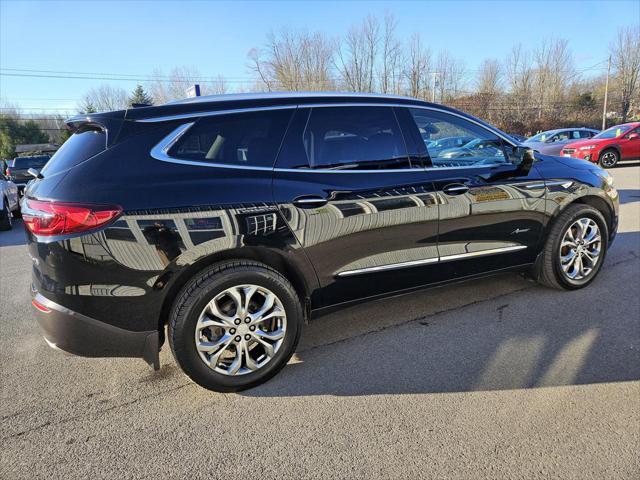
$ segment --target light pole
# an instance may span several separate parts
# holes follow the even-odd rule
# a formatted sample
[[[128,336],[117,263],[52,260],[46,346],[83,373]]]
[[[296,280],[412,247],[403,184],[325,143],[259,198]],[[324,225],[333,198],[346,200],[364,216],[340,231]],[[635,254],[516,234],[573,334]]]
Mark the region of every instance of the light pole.
[[[606,78],[604,98],[603,112],[602,123],[602,130],[605,130],[606,126],[606,116],[607,108],[608,92],[609,80],[611,64],[611,55],[609,55],[608,62],[607,76]]]

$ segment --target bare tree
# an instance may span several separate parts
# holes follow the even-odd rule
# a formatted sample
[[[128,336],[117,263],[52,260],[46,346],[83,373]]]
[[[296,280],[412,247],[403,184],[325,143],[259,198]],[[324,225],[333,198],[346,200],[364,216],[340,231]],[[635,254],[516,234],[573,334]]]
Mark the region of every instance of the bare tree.
[[[196,67],[183,66],[173,68],[166,76],[161,69],[157,69],[152,73],[151,79],[146,85],[147,90],[149,91],[156,104],[161,104],[170,101],[185,98],[187,90],[192,86],[196,84],[200,86],[201,95],[209,95],[226,93],[228,89],[226,81],[222,75],[218,75],[214,77],[204,77]]]
[[[375,16],[368,15],[360,25],[351,27],[344,40],[344,45],[340,45],[337,51],[337,68],[340,74],[342,84],[349,90],[361,92],[369,92],[374,91],[375,83],[376,60],[381,39],[379,23]]]
[[[100,112],[105,111],[110,111],[124,109],[128,108],[128,92],[124,89],[107,84],[104,84],[89,90],[83,95],[78,109],[82,112],[91,112],[92,110]]]
[[[532,67],[530,54],[523,49],[521,43],[512,48],[505,62],[505,72],[509,90],[510,102],[514,108],[514,114],[518,121],[525,121],[526,110],[531,101],[533,90],[533,82],[534,76]]]
[[[441,102],[448,102],[454,99],[458,96],[464,85],[465,67],[463,62],[451,56],[452,55],[446,50],[439,53],[436,65],[436,69],[439,83],[438,91]]]
[[[612,57],[612,61],[615,71],[615,80],[620,96],[620,108],[623,122],[626,122],[631,108],[635,99],[637,99],[640,89],[640,84],[639,80],[640,72],[640,27],[628,27],[619,30],[616,40],[610,47]]]
[[[423,47],[420,35],[416,33],[411,36],[409,41],[404,74],[406,79],[407,94],[415,98],[428,99],[430,94],[429,81],[429,76],[431,65],[431,51]]]
[[[389,13],[385,13],[382,37],[381,65],[379,71],[380,80],[379,84],[381,93],[387,93],[400,94],[402,87],[402,65],[403,61],[402,46],[395,36],[395,30],[397,26],[397,22],[394,16]]]
[[[560,106],[568,86],[569,80],[574,77],[573,59],[566,40],[560,39],[544,40],[534,53],[535,64],[534,75],[534,88],[538,106],[538,118],[542,117],[543,113],[556,111]]]
[[[497,95],[502,89],[502,75],[500,63],[494,59],[486,59],[481,65],[479,71],[477,86],[478,93],[486,95]]]
[[[312,34],[304,32],[294,33],[287,31],[283,31],[277,35],[271,32],[268,36],[266,46],[261,50],[253,48],[249,53],[250,68],[256,76],[256,80],[268,90],[282,89],[295,91],[332,89],[334,85],[331,75],[335,48],[333,42],[318,32]]]

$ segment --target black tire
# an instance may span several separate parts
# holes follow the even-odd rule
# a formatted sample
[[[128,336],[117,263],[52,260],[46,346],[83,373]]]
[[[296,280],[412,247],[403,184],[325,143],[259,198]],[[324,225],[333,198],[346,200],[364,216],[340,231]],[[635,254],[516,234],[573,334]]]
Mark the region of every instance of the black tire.
[[[7,231],[12,229],[12,216],[9,207],[8,201],[5,198],[0,209],[0,231]]]
[[[189,281],[177,296],[172,308],[169,321],[169,342],[175,358],[181,368],[194,382],[207,389],[220,392],[230,392],[248,389],[263,383],[278,373],[286,364],[293,354],[298,343],[304,320],[302,306],[296,291],[287,279],[275,270],[265,265],[254,261],[238,260],[217,264],[199,273]],[[287,323],[285,336],[281,345],[269,362],[254,372],[234,376],[214,371],[199,356],[194,339],[195,330],[199,315],[209,301],[221,292],[230,287],[245,284],[254,284],[268,289],[279,298],[286,313]]]
[[[555,221],[551,229],[542,253],[539,257],[534,269],[536,281],[551,288],[569,290],[573,290],[585,287],[594,280],[603,265],[608,247],[608,240],[609,236],[606,220],[600,211],[588,205],[576,204],[568,207]],[[601,239],[600,256],[591,273],[581,280],[573,280],[567,277],[562,270],[560,263],[560,245],[567,229],[577,220],[585,217],[594,220],[600,230]]]
[[[606,169],[615,167],[620,159],[619,153],[614,149],[609,148],[600,153],[599,160],[599,164],[601,167]]]

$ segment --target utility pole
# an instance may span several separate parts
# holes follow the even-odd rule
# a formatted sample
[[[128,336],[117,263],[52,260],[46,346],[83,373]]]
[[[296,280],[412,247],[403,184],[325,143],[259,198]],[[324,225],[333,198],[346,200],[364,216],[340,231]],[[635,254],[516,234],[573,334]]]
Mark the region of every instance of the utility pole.
[[[609,55],[608,61],[608,65],[606,81],[605,85],[604,104],[603,109],[602,126],[602,130],[605,130],[606,126],[606,116],[607,108],[608,92],[609,80],[611,64],[611,55]]]
[[[439,72],[433,72],[431,73],[432,77],[432,87],[431,102],[434,103],[435,103],[435,99],[436,93],[435,95],[436,89],[436,80],[438,73]]]

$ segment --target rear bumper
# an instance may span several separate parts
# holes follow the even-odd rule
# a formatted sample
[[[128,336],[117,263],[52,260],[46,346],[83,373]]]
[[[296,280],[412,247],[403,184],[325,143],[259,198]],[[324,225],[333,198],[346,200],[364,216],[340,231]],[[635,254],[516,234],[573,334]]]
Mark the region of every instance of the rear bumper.
[[[142,358],[155,369],[159,369],[159,331],[145,331],[139,332],[122,329],[80,314],[49,300],[32,288],[33,304],[37,319],[46,341],[52,347],[76,355],[90,357],[135,357]]]

